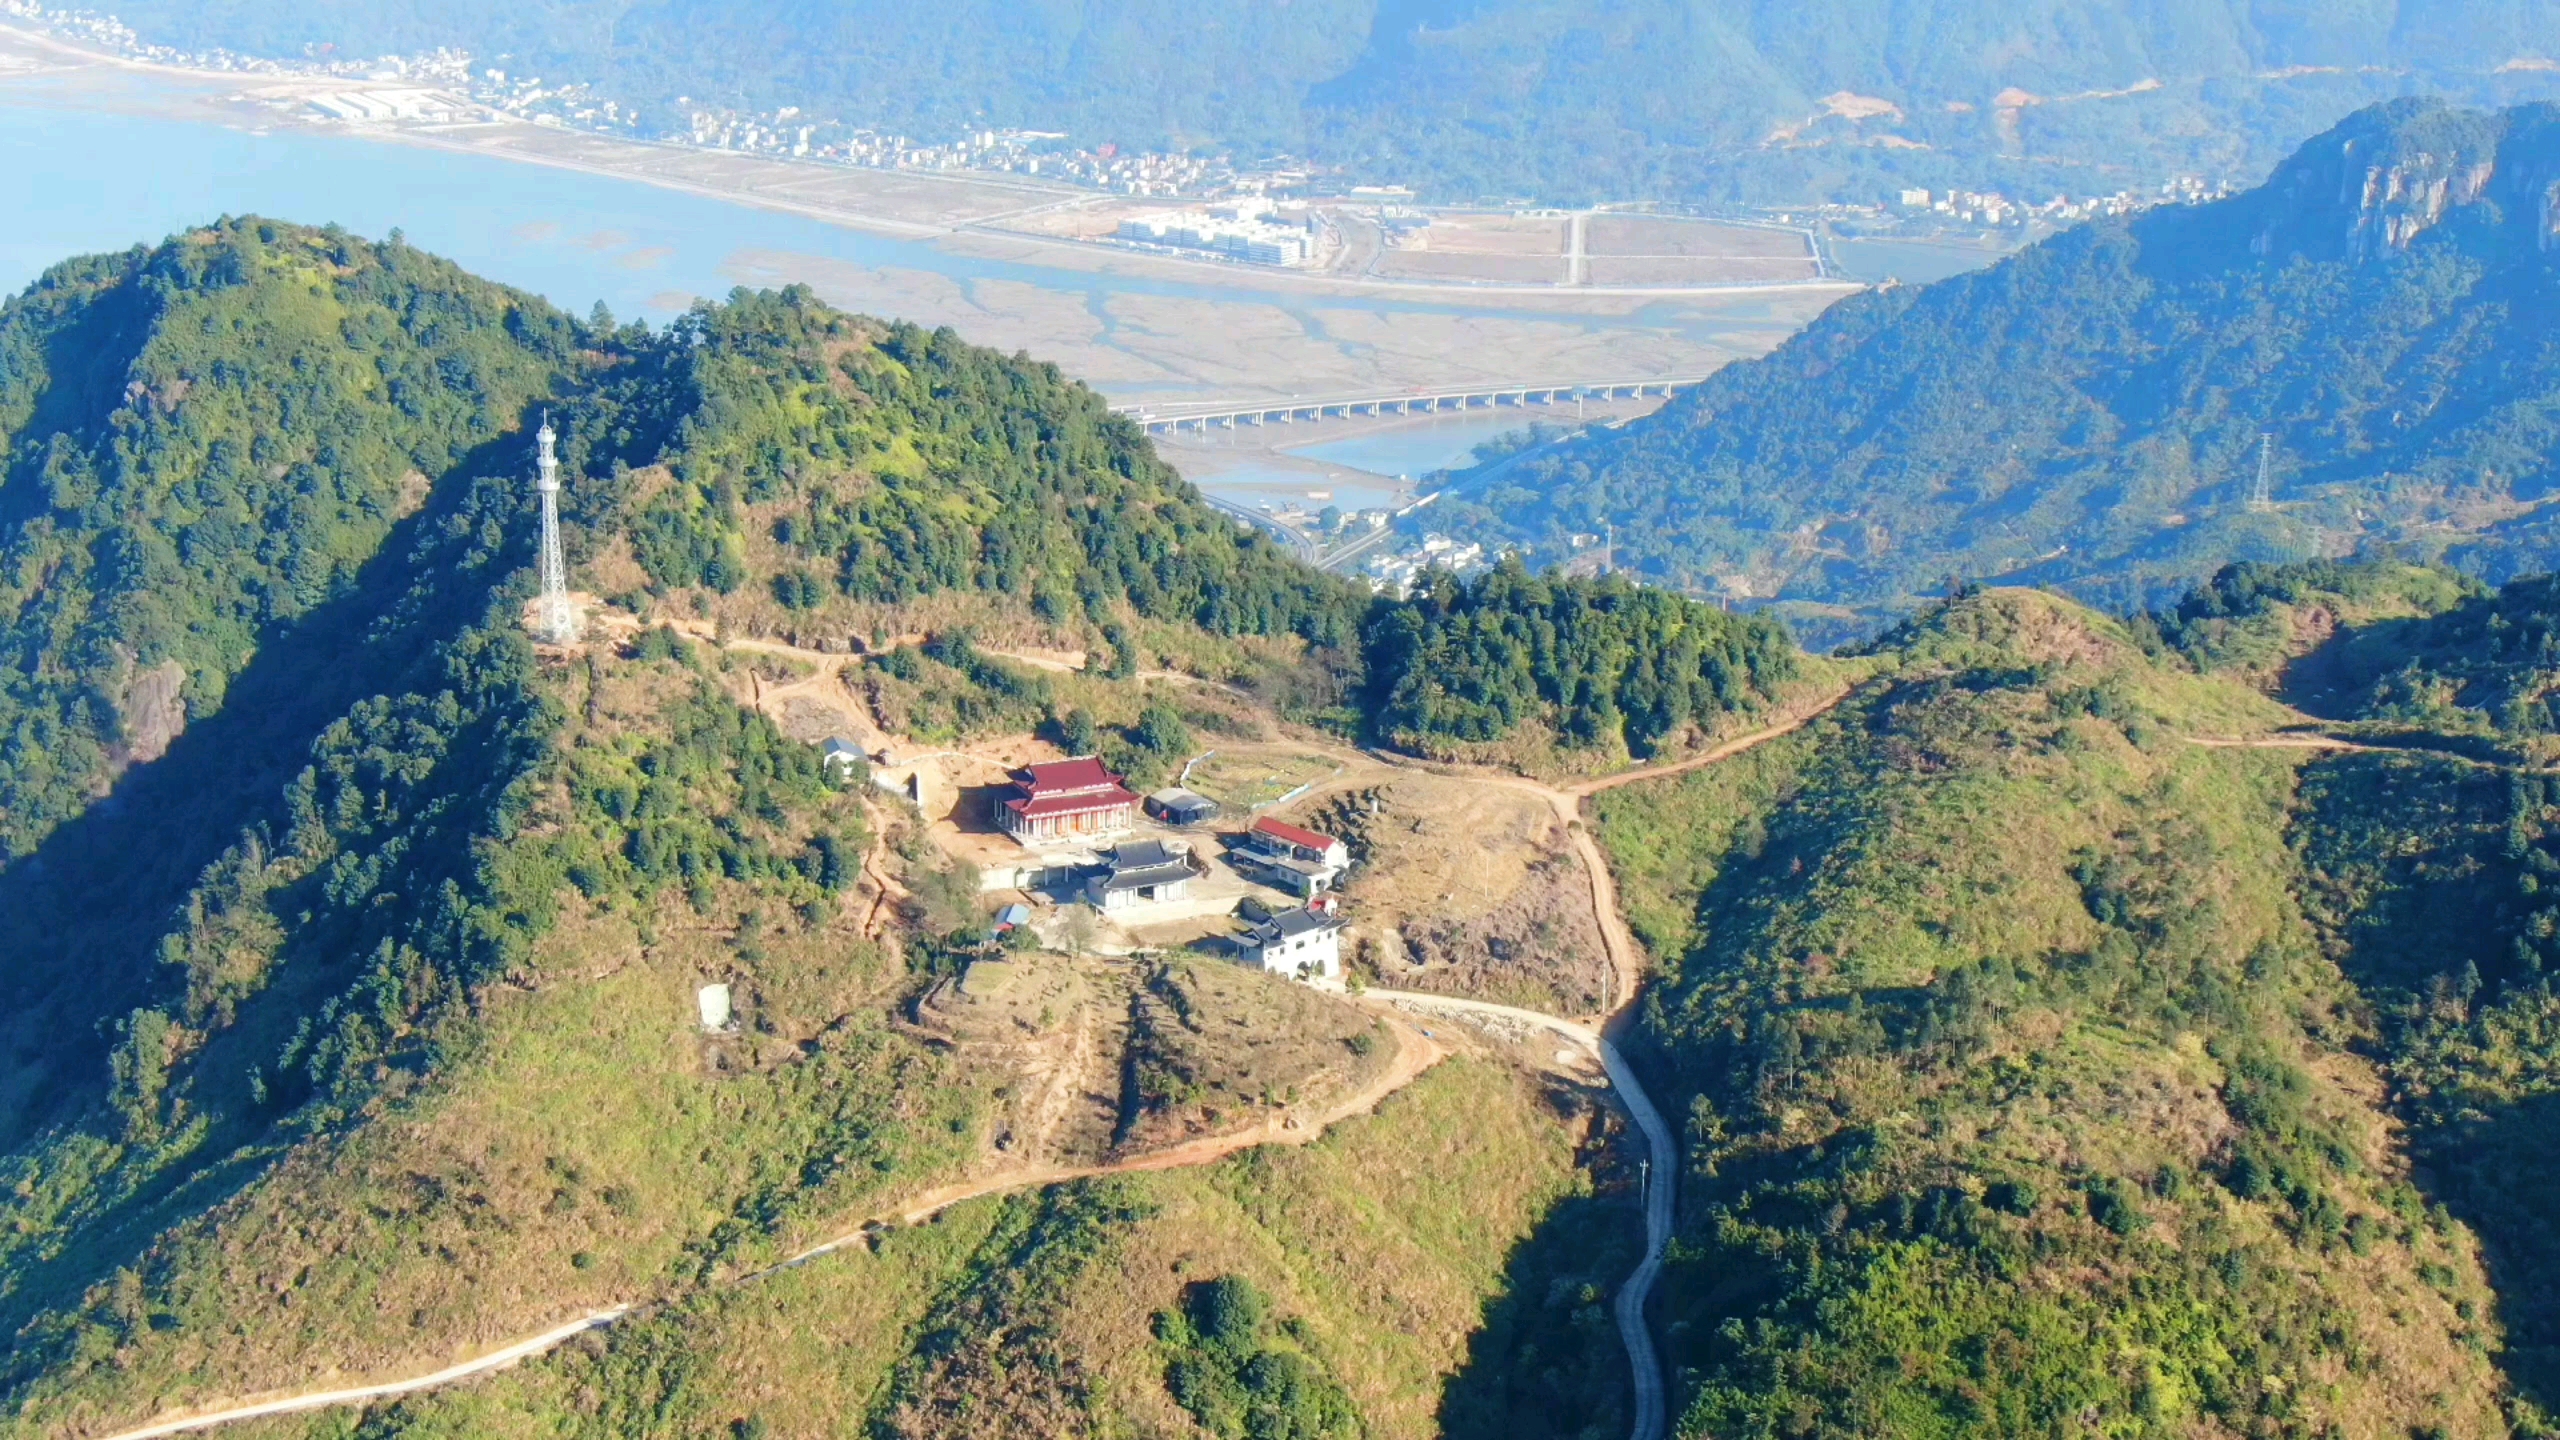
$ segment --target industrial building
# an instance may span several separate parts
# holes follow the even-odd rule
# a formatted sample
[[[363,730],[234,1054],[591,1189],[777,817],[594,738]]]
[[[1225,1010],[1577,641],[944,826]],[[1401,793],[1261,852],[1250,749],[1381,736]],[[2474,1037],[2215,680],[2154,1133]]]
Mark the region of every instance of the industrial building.
[[[1198,825],[1214,819],[1221,812],[1217,801],[1180,787],[1170,787],[1148,795],[1144,807],[1147,814],[1169,825],[1184,826]]]
[[[1115,238],[1134,243],[1206,251],[1257,264],[1296,266],[1306,264],[1313,250],[1306,220],[1283,219],[1267,198],[1255,196],[1212,209],[1165,212],[1123,220],[1114,232]]]

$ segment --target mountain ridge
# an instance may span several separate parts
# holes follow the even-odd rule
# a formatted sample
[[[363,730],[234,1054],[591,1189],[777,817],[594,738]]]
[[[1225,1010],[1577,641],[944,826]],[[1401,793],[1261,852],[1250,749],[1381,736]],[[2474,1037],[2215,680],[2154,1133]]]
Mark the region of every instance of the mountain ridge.
[[[2289,7],[2175,0],[2097,8],[2062,0],[2018,0],[1981,11],[1734,0],[1646,0],[1598,14],[1553,0],[1303,0],[1285,12],[1233,2],[1210,7],[872,8],[859,18],[815,0],[748,10],[713,0],[586,0],[525,14],[500,7],[330,4],[286,10],[267,0],[130,0],[118,10],[151,39],[285,56],[462,46],[509,71],[596,84],[681,134],[683,108],[778,109],[937,139],[986,126],[1072,131],[1077,144],[1231,149],[1241,160],[1291,153],[1448,200],[1530,196],[1543,201],[1646,198],[1715,203],[1873,202],[1897,186],[2108,193],[2184,174],[2246,178],[2344,111],[2418,87],[2488,104],[2551,96],[2554,80],[2533,62],[2560,55],[2560,33],[2529,7],[2461,0],[2409,0],[2326,10],[2317,22]]]
[[[2060,586],[2129,610],[2164,602],[2232,559],[2284,561],[2397,544],[2457,553],[2502,576],[2548,565],[2535,516],[2553,484],[2549,399],[2560,373],[2532,318],[2554,295],[2552,180],[2560,174],[2560,128],[2547,105],[2486,115],[2413,100],[2362,112],[2295,154],[2265,186],[2225,200],[2084,225],[1973,275],[1852,297],[1767,357],[1733,365],[1647,419],[1565,445],[1507,471],[1464,517],[1544,558],[1569,555],[1568,536],[1615,524],[1622,554],[1653,581],[1758,602],[1803,602],[1800,618],[1835,639],[1968,577]],[[2251,503],[2263,435],[2270,450],[2274,506]]]
[[[130,669],[178,664],[187,729],[110,776],[118,713],[68,707],[103,739],[1,880],[0,1435],[99,1433],[198,1399],[413,1372],[559,1316],[636,1305],[619,1323],[496,1376],[351,1412],[259,1422],[294,1438],[1213,1435],[1574,1437],[1636,1413],[1610,1310],[1645,1250],[1649,1165],[1577,1046],[1435,1012],[1440,1063],[1317,1139],[1156,1172],[1146,1162],[1307,1130],[1414,1068],[1399,1022],[1159,930],[1113,940],[1062,904],[1006,931],[977,862],[1022,863],[962,807],[1023,762],[1073,753],[1341,826],[1351,974],[1446,993],[1586,994],[1570,966],[1588,903],[1609,961],[1644,962],[1613,1040],[1677,1127],[1679,1199],[1654,1331],[1681,1436],[2155,1433],[2541,1435],[2555,1388],[2551,1170],[2560,876],[2560,586],[2401,565],[2231,566],[2166,610],[2116,619],[2048,591],[1963,585],[1837,661],[1799,653],[1772,622],[1613,577],[1437,576],[1409,601],[1361,595],[1207,510],[1129,423],[1050,367],[826,308],[805,291],[741,292],[664,330],[579,324],[387,246],[246,218],[84,267],[110,320],[137,276],[169,280],[154,327],[0,312],[11,400],[0,553],[18,593],[80,605],[13,641],[56,712],[129,675],[88,619],[129,530],[207,563],[154,569]],[[533,643],[525,426],[546,410],[563,437],[564,512],[587,638]],[[817,1240],[1006,1175],[1088,1178],[956,1205],[792,1263]],[[2473,209],[2448,203],[2434,225],[2353,264],[2392,275],[2446,252]],[[309,426],[246,425],[301,450],[215,461],[245,395]],[[2403,198],[2469,173],[2460,147],[2429,137]],[[1453,924],[1482,930],[1455,964],[1398,952]],[[821,754],[853,722],[885,769]],[[239,547],[246,504],[302,521]],[[1714,748],[1785,699],[1802,718]],[[2359,188],[2320,233],[2354,246]],[[1352,736],[1424,753],[1387,765]]]

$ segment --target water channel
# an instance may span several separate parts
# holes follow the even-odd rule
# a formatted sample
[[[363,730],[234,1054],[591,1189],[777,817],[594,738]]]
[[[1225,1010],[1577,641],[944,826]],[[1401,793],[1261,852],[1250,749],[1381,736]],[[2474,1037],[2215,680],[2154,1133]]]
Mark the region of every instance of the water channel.
[[[958,327],[967,337],[1056,359],[1109,393],[1157,398],[1247,378],[1296,390],[1298,367],[1391,348],[1464,366],[1488,352],[1489,330],[1509,326],[1569,337],[1550,363],[1633,374],[1694,367],[1705,350],[1748,354],[1793,330],[1816,303],[1793,297],[1623,303],[1567,313],[1546,302],[1324,292],[1204,268],[1199,279],[1001,259],[923,240],[901,239],[645,183],[286,125],[260,130],[157,107],[147,85],[35,76],[0,84],[0,202],[14,221],[0,236],[0,293],[15,293],[60,259],[152,242],[218,215],[254,213],[383,236],[400,229],[412,243],[581,313],[600,300],[619,317],[661,321],[736,286],[805,278],[875,314]],[[1201,484],[1243,502],[1332,490],[1345,510],[1385,503],[1434,470],[1463,463],[1476,445],[1543,415],[1512,410],[1358,426],[1308,426],[1282,437],[1252,431],[1217,442],[1166,445],[1166,455]],[[1222,319],[1263,332],[1231,341],[1232,354],[1202,357]],[[1330,375],[1304,381],[1324,394]]]

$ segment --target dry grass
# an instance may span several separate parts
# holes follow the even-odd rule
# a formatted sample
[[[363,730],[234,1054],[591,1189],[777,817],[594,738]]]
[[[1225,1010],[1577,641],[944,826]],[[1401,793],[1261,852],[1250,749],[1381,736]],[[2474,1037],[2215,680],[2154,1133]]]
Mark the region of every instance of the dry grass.
[[[1358,861],[1345,890],[1365,926],[1396,929],[1410,922],[1470,920],[1490,913],[1519,893],[1533,865],[1561,851],[1555,810],[1532,794],[1452,777],[1404,773],[1358,789],[1326,795],[1290,813],[1300,823],[1345,837]]]
[[[1432,253],[1539,256],[1562,256],[1567,243],[1568,221],[1557,217],[1523,217],[1493,214],[1436,216],[1419,237],[1420,247]]]
[[[1434,1436],[1441,1392],[1501,1284],[1506,1258],[1557,1201],[1586,1187],[1575,1165],[1575,1128],[1548,1092],[1514,1070],[1482,1062],[1452,1059],[1367,1118],[1347,1122],[1316,1145],[1288,1151],[1256,1151],[1209,1170],[1145,1177],[1140,1191],[1163,1208],[1083,1284],[1060,1322],[1061,1348],[1080,1355],[1137,1433],[1185,1434],[1184,1421],[1163,1390],[1162,1363],[1151,1341],[1152,1316],[1174,1305],[1184,1284],[1228,1274],[1245,1274],[1273,1297],[1279,1313],[1305,1324],[1311,1350],[1350,1390],[1375,1440]]]
[[[1594,256],[1586,261],[1586,277],[1593,286],[1647,286],[1805,282],[1818,278],[1811,258],[1643,257]]]
[[[1561,285],[1565,262],[1560,252],[1542,254],[1496,253],[1406,249],[1385,251],[1376,263],[1375,274],[1392,278],[1499,283]]]
[[[1219,802],[1227,810],[1226,820],[1243,824],[1249,811],[1271,804],[1305,786],[1318,783],[1341,771],[1340,763],[1328,757],[1282,745],[1216,743],[1216,753],[1192,768],[1188,788]]]
[[[1152,1323],[1189,1282],[1233,1273],[1253,1278],[1355,1400],[1376,1440],[1435,1435],[1441,1393],[1502,1286],[1506,1260],[1561,1200],[1587,1191],[1576,1147],[1598,1118],[1577,1099],[1494,1063],[1450,1060],[1382,1106],[1305,1147],[1254,1151],[1204,1169],[1135,1175],[1117,1182],[1145,1217],[1106,1232],[1099,1258],[1077,1271],[1053,1306],[1009,1317],[1024,1324],[1014,1337],[965,1336],[1024,1362],[973,1374],[965,1412],[930,1433],[1155,1436],[1195,1434],[1166,1391]],[[925,1341],[924,1328],[952,1296],[983,1286],[1008,1257],[986,1245],[1011,1202],[990,1198],[953,1207],[932,1221],[631,1323],[543,1360],[399,1407],[403,1440],[600,1439],[630,1433],[717,1437],[751,1416],[787,1438],[862,1434],[884,1399],[892,1372]],[[241,1427],[242,1440],[346,1440],[356,1417],[332,1415]]]

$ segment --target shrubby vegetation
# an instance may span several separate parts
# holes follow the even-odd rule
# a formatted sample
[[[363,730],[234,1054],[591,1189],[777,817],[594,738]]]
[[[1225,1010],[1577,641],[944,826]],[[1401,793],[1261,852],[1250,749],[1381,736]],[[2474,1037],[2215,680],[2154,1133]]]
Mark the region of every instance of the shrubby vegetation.
[[[2527,745],[2560,732],[2560,577],[2545,575],[2512,582],[2493,593],[2473,593],[2441,613],[2361,632],[2340,646],[2329,667],[2329,677],[2355,719],[2405,724],[2445,734],[2484,733]]]
[[[2560,1154],[2560,802],[2548,770],[2551,587],[2537,578],[2470,600],[2433,618],[2377,628],[2342,647],[2357,718],[2384,724],[2397,753],[2326,756],[2304,769],[2294,835],[2306,882],[2306,903],[2329,951],[2368,1003],[2412,1144],[2439,1201],[2478,1232],[2499,1297],[2503,1365],[2525,1402],[2520,1430],[2546,1434],[2560,1398],[2560,1212],[2546,1178]],[[2478,742],[2485,733],[2498,742],[2485,761]]]
[[[0,867],[0,994],[9,1004],[0,1094],[0,1326],[16,1337],[0,1388],[22,1427],[110,1420],[182,1390],[291,1381],[315,1354],[378,1353],[388,1324],[445,1339],[522,1308],[659,1296],[679,1315],[813,1221],[927,1182],[978,1145],[979,1082],[889,1026],[872,991],[909,982],[845,904],[870,840],[859,795],[831,786],[815,755],[730,699],[738,662],[661,624],[582,657],[539,657],[521,629],[531,534],[524,431],[545,408],[562,428],[572,555],[675,616],[724,588],[770,595],[789,611],[940,596],[1101,636],[1096,677],[1053,677],[989,654],[954,624],[860,666],[924,730],[1080,728],[1142,779],[1163,775],[1234,715],[1156,691],[1077,723],[1108,677],[1235,635],[1285,656],[1315,644],[1331,683],[1352,670],[1369,601],[1210,516],[1129,427],[1043,369],[834,315],[797,294],[708,306],[670,334],[578,324],[390,247],[248,220],[95,268],[98,285],[16,343],[68,378],[14,369],[9,441],[44,486],[100,456],[130,487],[86,510],[30,500],[21,469],[1,483],[26,628],[11,703],[26,732],[78,720],[99,743],[76,779],[21,770],[9,812],[27,848]],[[1019,1288],[1136,1223],[1107,1196],[1053,1195],[987,1292],[954,1290],[932,1334],[1009,1334],[1056,1295]],[[593,1365],[595,1433],[681,1414],[714,1423],[669,1319],[619,1333]],[[187,730],[95,804],[125,719],[93,693],[175,662],[175,680],[131,705],[185,704]],[[101,332],[200,361],[84,410],[72,367]],[[307,447],[213,474],[179,449],[137,464],[133,435],[237,425]],[[346,501],[311,513],[264,504],[262,543],[198,549],[188,530],[229,494],[274,483]],[[203,571],[146,570],[147,592],[82,580],[158,524]],[[920,1349],[880,1412],[930,1415],[969,1377]],[[1436,1261],[1453,1314],[1490,1291],[1494,1261],[1455,1253]],[[925,916],[975,928],[975,883],[958,867],[920,895]],[[686,994],[712,977],[732,983],[735,1028],[694,1036]],[[377,1434],[445,1434],[424,1404],[365,1420]],[[123,275],[167,302],[120,331]],[[1268,1388],[1282,1410],[1341,1405],[1294,1381]],[[921,940],[908,958],[928,971],[959,951]]]
[[[1077,1426],[1072,1401],[1086,1378],[1076,1359],[1061,1352],[1054,1326],[1073,1286],[1131,1226],[1146,1218],[1153,1208],[1142,1195],[1111,1181],[1077,1183],[1006,1198],[995,1227],[961,1270],[950,1278],[919,1326],[919,1335],[872,1413],[871,1432],[881,1440],[950,1433],[970,1414],[1026,1406],[1006,1433],[1066,1433]],[[1006,1372],[1018,1364],[1043,1372],[1030,1386],[1008,1386]],[[1044,1411],[1050,1424],[1038,1427]]]
[[[1302,1351],[1289,1342],[1289,1324],[1272,1319],[1270,1300],[1245,1277],[1228,1276],[1190,1286],[1182,1307],[1156,1315],[1156,1336],[1165,1351],[1165,1384],[1201,1428],[1219,1440],[1352,1440],[1363,1432],[1347,1395]]]
[[[2529,318],[2544,306],[2549,270],[2530,231],[2539,203],[2522,189],[2560,144],[2540,109],[2474,115],[2411,101],[2364,111],[2307,145],[2258,189],[2209,206],[2165,208],[2076,228],[1976,274],[1846,300],[1769,357],[1728,367],[1651,418],[1524,463],[1485,498],[1506,534],[1561,553],[1564,536],[1615,524],[1620,555],[1666,585],[1853,607],[1873,626],[1964,578],[2056,585],[2120,609],[2149,608],[2234,559],[2287,560],[2334,552],[2343,537],[2432,547],[2466,535],[2468,563],[2501,576],[2552,568],[2549,526],[2501,507],[2538,498],[2560,437],[2547,417],[2560,372]],[[2249,507],[2262,433],[2273,436],[2274,512]],[[2443,180],[2453,198],[2440,218],[2406,200]],[[2400,188],[2363,200],[2367,166],[2392,171]]]
[[[831,586],[854,598],[895,603],[954,589],[1012,594],[1046,618],[1113,622],[1124,604],[1143,618],[1184,621],[1218,635],[1293,636],[1335,646],[1352,637],[1363,596],[1304,567],[1277,545],[1210,510],[1152,451],[1136,426],[1110,415],[1100,397],[1047,366],[1006,359],[941,332],[856,320],[794,288],[693,311],[661,335],[634,342],[636,364],[604,386],[592,428],[629,464],[664,464],[671,483],[630,489],[628,523],[639,561],[658,584],[732,591],[747,582],[744,530],[754,512],[797,562],[771,580],[791,608],[814,607]]]
[[[554,856],[520,838],[562,715],[533,677],[531,649],[507,612],[525,547],[502,522],[520,510],[517,487],[462,478],[424,513],[413,544],[375,562],[346,599],[265,645],[230,687],[234,709],[210,717],[119,792],[126,803],[71,820],[0,879],[0,925],[12,1022],[7,1165],[20,1179],[3,1250],[14,1280],[1,1321],[22,1338],[4,1382],[14,1388],[92,1341],[80,1310],[59,1310],[141,1239],[227,1193],[278,1143],[330,1129],[436,1068],[468,1032],[480,992],[519,969],[560,910],[563,872]],[[102,1065],[94,1036],[116,1043]]]
[[[1767,619],[1743,617],[1620,580],[1592,581],[1531,576],[1515,561],[1471,582],[1432,571],[1405,604],[1379,607],[1364,634],[1371,722],[1377,732],[1408,744],[1495,741],[1529,720],[1548,725],[1574,746],[1624,750],[1642,758],[1689,727],[1710,728],[1721,716],[1762,703],[1796,672],[1796,651],[1783,629]]]
[[[771,1257],[796,1227],[946,1171],[979,1144],[976,1079],[893,1028],[866,996],[904,979],[845,913],[868,834],[859,797],[723,691],[731,662],[663,627],[581,660],[541,663],[520,630],[528,533],[521,428],[547,398],[567,431],[575,546],[686,604],[727,587],[786,610],[959,598],[1102,638],[1093,678],[1036,672],[943,623],[853,672],[920,734],[1034,727],[1154,779],[1230,718],[1100,686],[1193,637],[1238,636],[1351,673],[1378,736],[1431,749],[1540,729],[1605,755],[1654,753],[1770,697],[1800,663],[1775,624],[1613,581],[1434,577],[1410,603],[1370,602],[1211,517],[1126,426],[1047,371],[770,295],[702,309],[670,335],[579,326],[385,248],[245,221],[94,272],[166,279],[159,319],[118,331],[119,280],[12,342],[9,505],[19,734],[83,724],[95,743],[76,784],[20,767],[10,817],[35,816],[0,875],[7,1068],[0,1071],[0,1322],[15,1338],[0,1390],[27,1425],[119,1415],[218,1374],[254,1373],[243,1306],[291,1305],[303,1347],[379,1344],[379,1323],[439,1326],[488,1285],[585,1303],[647,1293],[691,1325],[722,1278]],[[2343,1414],[2457,1435],[2542,1425],[2560,1348],[2549,1199],[2560,799],[2542,771],[2559,668],[2547,580],[2489,592],[2438,569],[2234,569],[2167,613],[2119,626],[2043,596],[1969,589],[1882,640],[1847,706],[1747,764],[1609,795],[1599,825],[1661,974],[1636,1046],[1686,1127],[1686,1203],[1661,1317],[1689,1434],[2062,1433],[2088,1417],[2310,1436]],[[1382,1255],[1421,1254],[1442,1339],[1483,1306],[1482,1375],[1450,1384],[1443,1411],[1544,1434],[1620,1393],[1577,1376],[1609,1351],[1598,1273],[1545,1225],[1629,1219],[1585,1193],[1534,1104],[1473,1105],[1460,1077],[1339,1138],[1203,1174],[1024,1195],[913,1275],[846,1418],[894,1435],[976,1424],[987,1394],[1024,1433],[1065,1433],[1108,1409],[1094,1364],[1218,1434],[1347,1435],[1464,1346],[1358,1361],[1399,1319],[1362,1310]],[[164,541],[185,556],[204,465],[173,449],[92,510],[55,503],[157,426],[211,426],[254,393],[312,453],[222,472],[237,487],[333,476],[326,446],[400,466],[378,499],[298,520],[143,594],[97,578]],[[315,322],[292,344],[220,346],[175,397],[33,377],[103,329],[152,350],[324,301],[358,335],[373,312],[346,290],[397,272],[424,370],[382,380],[444,420],[373,434],[362,379]],[[749,1425],[697,1362],[716,1339],[667,1318],[526,1380],[573,1433]],[[1271,1237],[1310,1280],[1234,1248],[1186,1300],[1152,1258],[1135,1360],[1078,1349],[1079,1303],[1132,1274],[1129,1241],[1156,1224]],[[125,717],[97,693],[176,659],[188,730],[92,804]],[[2186,743],[2293,720],[2265,695],[2314,683],[2339,722],[2386,753],[2255,752]],[[1424,1213],[1486,1216],[1509,1261],[1473,1232],[1378,1239],[1356,1199],[1381,1174]],[[708,976],[734,980],[739,1028],[674,1047],[654,1014]],[[2386,1066],[2422,1172],[2405,1174],[2353,1072],[2360,1045]],[[474,1434],[469,1411],[422,1401],[364,1422],[382,1434]],[[934,924],[962,930],[976,890],[957,866],[920,896]],[[1501,1126],[1516,1192],[1446,1161]],[[552,1109],[560,1097],[642,1120],[639,1138]],[[960,948],[918,942],[915,970],[951,969]],[[316,373],[353,387],[325,404],[294,388]]]
[[[1684,1218],[1664,1298],[1671,1362],[1695,1374],[1683,1397],[1683,1434],[2054,1434],[2101,1415],[2142,1430],[2200,1424],[2311,1436],[2342,1420],[2400,1414],[2392,1394],[2449,1387],[2443,1407],[2410,1409],[2397,1422],[2471,1434],[2502,1422],[2476,1398],[2490,1386],[2475,1322],[2487,1299],[2454,1221],[2390,1168],[2365,1105],[2327,1076],[2352,1032],[2353,987],[2326,959],[2289,876],[2287,759],[2184,745],[2177,735],[2250,723],[2249,692],[2143,655],[2134,634],[2040,596],[1973,593],[1892,637],[1900,668],[1778,754],[1786,774],[1693,779],[1749,809],[1706,832],[1704,864],[1621,866],[1632,887],[1693,884],[1695,919],[1681,938],[1645,1027],[1687,1131]],[[1602,835],[1654,804],[1681,804],[1613,794]]]
[[[952,631],[930,636],[923,644],[892,649],[868,663],[862,676],[871,706],[895,732],[924,740],[950,741],[1031,728],[1054,707],[1051,683],[1036,671],[983,654],[965,631]]]
[[[523,406],[553,386],[575,345],[574,327],[548,307],[403,245],[244,219],[225,221],[164,246],[65,262],[0,309],[0,608],[6,616],[0,671],[0,864],[28,853],[138,753],[156,757],[187,722],[212,714],[268,634],[346,596],[397,520],[426,500],[429,483],[521,418]]]

